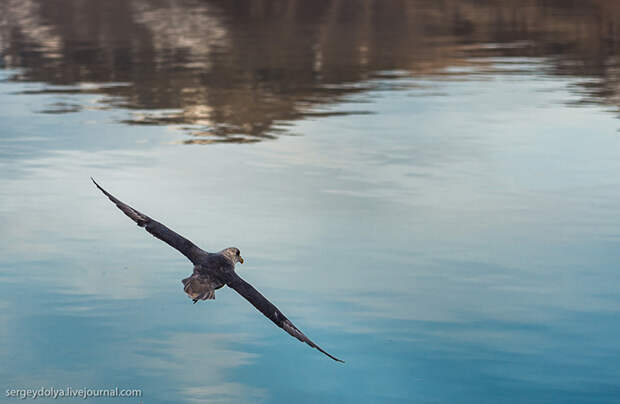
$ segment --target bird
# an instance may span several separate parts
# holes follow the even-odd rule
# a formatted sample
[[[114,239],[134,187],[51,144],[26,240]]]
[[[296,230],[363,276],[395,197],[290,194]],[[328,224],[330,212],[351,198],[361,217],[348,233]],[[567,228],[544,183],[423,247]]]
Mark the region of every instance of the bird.
[[[194,264],[192,275],[181,280],[185,292],[192,300],[194,304],[200,300],[214,300],[216,290],[226,286],[230,287],[243,297],[270,320],[289,334],[319,351],[335,361],[344,363],[344,361],[333,356],[317,345],[296,327],[281,311],[250,284],[241,278],[235,271],[235,263],[243,264],[244,260],[238,248],[232,247],[225,248],[218,252],[210,253],[198,247],[194,243],[155,220],[124,203],[105,190],[92,177],[90,178],[97,188],[127,216],[153,236],[161,240],[177,250]]]

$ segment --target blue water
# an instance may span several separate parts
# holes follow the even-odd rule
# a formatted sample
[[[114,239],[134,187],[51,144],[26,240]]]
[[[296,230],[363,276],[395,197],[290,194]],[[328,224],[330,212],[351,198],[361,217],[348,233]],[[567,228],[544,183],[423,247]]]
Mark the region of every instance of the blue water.
[[[332,403],[614,403],[620,396],[619,260],[620,256],[620,142],[617,109],[609,98],[593,95],[587,83],[601,84],[598,77],[554,73],[557,61],[549,55],[474,55],[460,53],[431,68],[397,62],[392,66],[359,64],[363,75],[314,83],[312,90],[295,83],[296,61],[277,61],[285,67],[256,73],[271,95],[255,105],[257,117],[230,117],[224,112],[236,105],[251,106],[227,100],[224,107],[208,97],[158,105],[138,87],[150,84],[129,80],[122,65],[114,77],[67,82],[39,78],[49,67],[6,62],[0,73],[0,370],[3,400],[18,401],[4,393],[11,388],[139,388],[144,396],[119,401],[153,403]],[[175,230],[210,252],[235,245],[247,261],[236,269],[315,342],[347,363],[337,364],[278,329],[231,289],[219,289],[214,300],[193,305],[179,282],[193,270],[186,258],[134,225],[93,187],[90,176],[119,198]],[[246,28],[233,25],[225,12],[213,14],[234,39],[235,29],[247,36]],[[135,120],[151,115],[176,117],[177,121],[135,125]],[[224,93],[221,82],[200,84],[207,95]],[[302,114],[286,107],[293,97],[295,105],[309,101]],[[83,64],[63,55],[64,71]],[[243,88],[231,84],[230,96],[248,97]],[[213,52],[215,65],[229,54],[222,49]],[[163,18],[142,9],[144,20]],[[281,93],[272,89],[273,83],[287,83]],[[164,87],[186,94],[174,83]],[[91,398],[86,402],[108,402],[116,400]],[[144,96],[139,102],[123,91]],[[325,78],[340,70],[325,68]],[[196,137],[195,129],[213,131]],[[173,81],[175,69],[164,74]]]

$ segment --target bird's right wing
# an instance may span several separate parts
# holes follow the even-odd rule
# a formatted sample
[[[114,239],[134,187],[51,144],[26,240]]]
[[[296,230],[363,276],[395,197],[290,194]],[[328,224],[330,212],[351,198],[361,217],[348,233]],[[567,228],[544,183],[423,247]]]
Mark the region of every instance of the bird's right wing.
[[[116,198],[101,187],[91,178],[91,179],[98,189],[102,191],[123,213],[129,217],[140,226],[155,237],[165,242],[180,252],[196,265],[197,259],[205,252],[188,240],[170,229],[164,225],[154,220],[129,206]]]
[[[332,359],[339,362],[344,362],[328,353],[313,342],[290,322],[282,312],[251,285],[245,281],[234,272],[227,276],[226,284],[236,291],[273,322],[292,336],[318,350]]]

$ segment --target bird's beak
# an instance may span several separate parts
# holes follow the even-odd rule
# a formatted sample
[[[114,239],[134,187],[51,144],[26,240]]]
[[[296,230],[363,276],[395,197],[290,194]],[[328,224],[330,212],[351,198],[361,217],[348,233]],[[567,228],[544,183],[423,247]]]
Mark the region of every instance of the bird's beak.
[[[239,261],[242,265],[244,263],[244,259],[240,256],[239,259]]]

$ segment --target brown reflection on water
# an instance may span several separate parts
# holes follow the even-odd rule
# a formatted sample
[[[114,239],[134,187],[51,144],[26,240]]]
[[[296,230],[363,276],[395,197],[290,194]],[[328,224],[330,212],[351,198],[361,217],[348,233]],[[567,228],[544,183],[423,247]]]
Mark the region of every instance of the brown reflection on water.
[[[187,143],[254,142],[286,134],[289,122],[306,117],[332,114],[328,106],[384,85],[387,80],[405,75],[443,77],[455,66],[459,76],[489,71],[498,57],[545,57],[545,71],[534,74],[568,75],[587,79],[577,88],[584,101],[618,105],[618,41],[620,37],[620,3],[600,0],[567,1],[451,0],[353,0],[287,1],[109,0],[102,2],[75,0],[7,0],[0,2],[0,58],[3,67],[20,69],[10,80],[45,83],[41,92],[61,95],[98,94],[103,96],[97,108],[119,108],[131,111],[123,122],[133,125],[177,125],[187,132]],[[80,104],[62,99],[41,113],[68,113],[81,110]],[[361,103],[355,110],[336,113],[367,113]]]

